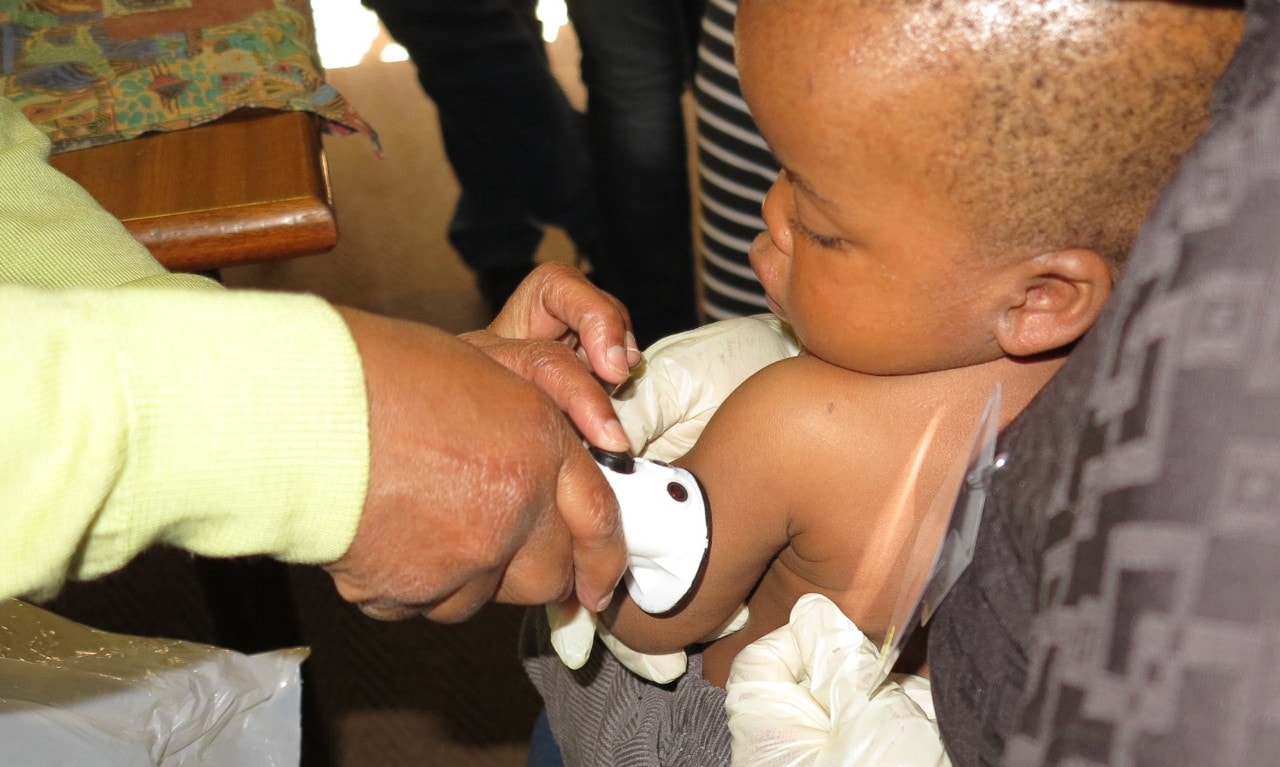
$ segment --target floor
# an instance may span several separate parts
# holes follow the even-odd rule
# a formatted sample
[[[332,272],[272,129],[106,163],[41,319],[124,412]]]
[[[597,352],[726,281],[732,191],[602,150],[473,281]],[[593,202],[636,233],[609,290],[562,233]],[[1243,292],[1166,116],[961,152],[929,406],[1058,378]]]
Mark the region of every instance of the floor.
[[[462,626],[435,626],[422,621],[382,624],[367,620],[339,601],[325,575],[300,569],[291,573],[303,633],[311,646],[310,675],[325,725],[331,762],[342,767],[394,767],[398,765],[446,765],[462,767],[502,767],[525,764],[528,731],[540,706],[515,657],[520,609],[492,607]],[[355,67],[329,70],[329,79],[378,131],[385,155],[380,159],[362,137],[326,137],[325,145],[340,228],[339,246],[327,255],[225,271],[224,282],[233,287],[312,292],[338,303],[429,323],[459,333],[487,323],[486,309],[468,272],[443,236],[458,190],[443,153],[432,107],[419,88],[410,62],[383,62],[371,54]],[[552,57],[574,99],[581,99],[580,86],[574,80],[578,56],[572,36],[563,36],[551,47]],[[568,260],[573,252],[563,233],[550,231],[538,258]]]

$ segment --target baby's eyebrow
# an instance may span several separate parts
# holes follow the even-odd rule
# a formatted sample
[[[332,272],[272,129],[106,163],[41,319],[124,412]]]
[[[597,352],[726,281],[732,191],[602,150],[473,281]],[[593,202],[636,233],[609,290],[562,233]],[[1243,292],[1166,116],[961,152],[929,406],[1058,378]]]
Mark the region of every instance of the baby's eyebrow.
[[[787,168],[783,168],[794,185],[800,188],[817,201],[827,205],[834,205],[834,203],[820,193],[802,176]]]

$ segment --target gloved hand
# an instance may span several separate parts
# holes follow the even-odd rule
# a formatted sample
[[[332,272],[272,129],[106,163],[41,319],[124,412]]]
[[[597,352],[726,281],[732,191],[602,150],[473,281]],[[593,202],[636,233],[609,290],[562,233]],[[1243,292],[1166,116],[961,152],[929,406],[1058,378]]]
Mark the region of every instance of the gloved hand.
[[[950,766],[934,720],[927,679],[894,674],[870,696],[879,657],[876,648],[830,600],[816,593],[801,596],[791,612],[791,622],[745,647],[733,661],[728,682],[726,707],[732,740],[732,764],[742,766],[840,765],[847,767]]]
[[[694,443],[718,407],[735,388],[760,369],[779,360],[799,354],[800,346],[788,327],[774,315],[767,314],[721,321],[659,340],[644,352],[645,361],[634,370],[632,377],[614,396],[613,405],[630,439],[633,454],[669,462],[681,457]],[[685,652],[649,656],[630,649],[595,621],[592,615],[576,604],[547,606],[552,645],[568,668],[579,668],[587,661],[596,632],[621,663],[638,676],[660,683],[672,682],[686,671]],[[720,631],[719,637],[745,626],[747,612],[744,605]]]
[[[576,603],[553,603],[545,605],[551,632],[550,641],[561,661],[571,669],[581,668],[589,658],[594,638],[598,634],[605,645],[627,669],[644,678],[662,684],[672,681],[683,675],[687,667],[686,655],[683,651],[664,655],[648,655],[632,650],[615,637],[604,627],[598,624],[596,617]]]
[[[668,654],[654,655],[641,653],[628,647],[597,622],[596,617],[575,603],[546,604],[551,633],[551,644],[564,664],[573,670],[582,667],[588,659],[594,638],[598,635],[605,646],[628,669],[642,678],[662,684],[675,680],[685,673],[687,666],[686,654],[682,651]],[[746,606],[742,605],[714,636],[718,638],[737,631],[744,626],[749,615]]]
[[[644,352],[644,360],[635,370],[630,380],[614,394],[614,407],[629,437],[633,454],[670,463],[687,452],[724,399],[746,379],[769,364],[799,354],[800,346],[789,327],[774,315],[765,314],[720,321],[659,340]]]

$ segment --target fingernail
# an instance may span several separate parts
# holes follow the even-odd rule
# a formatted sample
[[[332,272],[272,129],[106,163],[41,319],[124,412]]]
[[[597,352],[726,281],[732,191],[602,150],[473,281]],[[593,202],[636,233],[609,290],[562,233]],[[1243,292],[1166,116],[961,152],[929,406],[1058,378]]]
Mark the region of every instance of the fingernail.
[[[607,436],[612,443],[609,447],[616,450],[627,450],[630,446],[630,441],[620,421],[613,419],[608,421],[604,425],[604,430]]]
[[[627,376],[630,370],[629,359],[629,352],[620,346],[614,346],[609,348],[607,355],[607,360],[608,364],[614,373],[623,376]]]
[[[600,613],[607,609],[611,602],[613,597],[613,591],[608,591],[596,606],[595,612]]]
[[[642,355],[637,342],[632,332],[628,330],[625,335],[625,340],[627,356],[629,367],[633,367],[641,362]]]

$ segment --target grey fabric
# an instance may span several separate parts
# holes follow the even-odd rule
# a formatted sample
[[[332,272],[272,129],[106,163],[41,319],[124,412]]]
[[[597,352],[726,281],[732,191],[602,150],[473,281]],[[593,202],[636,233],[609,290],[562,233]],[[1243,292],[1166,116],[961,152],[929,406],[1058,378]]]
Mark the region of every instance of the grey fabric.
[[[1248,37],[1220,86],[1221,115],[1178,172],[1141,236],[1125,276],[1102,319],[1039,398],[1003,434],[998,449],[1008,455],[1008,465],[996,475],[973,563],[930,623],[929,649],[935,702],[945,743],[957,765],[1188,765],[1280,763],[1280,720],[1273,713],[1280,694],[1280,265],[1280,3],[1252,2]]]
[[[544,609],[536,608],[528,611],[521,633],[521,656],[528,674],[545,701],[548,719],[567,767],[712,767],[729,764],[730,749],[725,708],[725,692],[701,678],[701,655],[689,653],[689,671],[674,684],[658,685],[629,673],[597,640],[586,666],[576,671],[566,668],[553,651]]]

